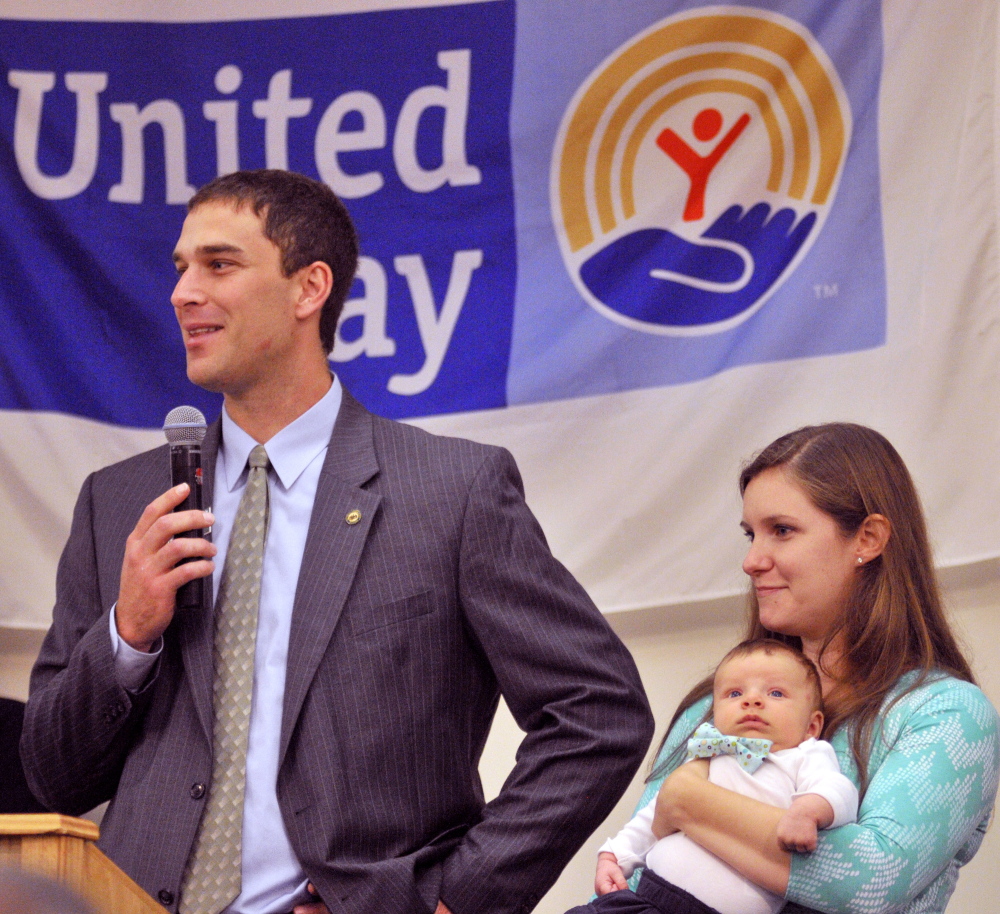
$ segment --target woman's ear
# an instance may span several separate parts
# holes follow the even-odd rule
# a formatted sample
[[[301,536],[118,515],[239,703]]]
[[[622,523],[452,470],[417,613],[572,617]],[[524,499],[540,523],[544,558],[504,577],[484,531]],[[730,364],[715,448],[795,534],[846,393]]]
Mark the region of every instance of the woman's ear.
[[[866,517],[859,528],[855,536],[856,546],[856,553],[860,564],[866,564],[883,553],[891,535],[891,525],[888,519],[880,514],[871,514]]]

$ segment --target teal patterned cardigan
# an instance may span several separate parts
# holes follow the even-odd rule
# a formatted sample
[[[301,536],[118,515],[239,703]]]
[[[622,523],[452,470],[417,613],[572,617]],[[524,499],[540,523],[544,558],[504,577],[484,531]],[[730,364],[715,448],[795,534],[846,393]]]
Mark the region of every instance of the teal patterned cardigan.
[[[809,909],[834,914],[942,914],[957,882],[959,869],[978,851],[991,817],[1000,771],[1000,723],[995,709],[978,687],[942,674],[935,675],[893,704],[892,700],[915,679],[915,673],[905,675],[887,699],[880,731],[877,727],[869,760],[869,787],[861,802],[857,823],[820,833],[817,850],[809,854],[793,854],[785,914]],[[704,718],[710,704],[710,696],[692,706],[678,719],[656,761],[656,766],[672,755]],[[843,728],[831,739],[843,772],[857,784],[859,777],[848,746],[848,732]],[[647,785],[636,810],[652,800],[666,775],[684,759],[680,752],[667,771]]]

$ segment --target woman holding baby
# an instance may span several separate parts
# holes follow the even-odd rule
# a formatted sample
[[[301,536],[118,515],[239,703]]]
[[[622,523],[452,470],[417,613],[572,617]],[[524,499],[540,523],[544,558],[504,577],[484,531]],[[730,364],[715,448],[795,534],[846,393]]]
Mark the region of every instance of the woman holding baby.
[[[652,842],[678,831],[748,881],[790,902],[783,911],[943,913],[961,867],[978,851],[993,807],[1000,765],[997,713],[979,689],[943,612],[922,511],[911,478],[899,455],[883,436],[861,425],[831,424],[804,428],[779,438],[757,455],[741,474],[742,525],[750,544],[742,567],[752,582],[747,639],[773,638],[799,649],[819,670],[823,707],[822,739],[831,743],[842,772],[857,786],[860,798],[856,821],[841,825],[829,816],[820,820],[814,851],[786,851],[787,809],[714,783],[706,763],[684,764],[688,742],[699,725],[712,721],[712,679],[700,683],[682,702],[659,751],[639,810],[647,807]],[[598,893],[611,895],[624,884],[615,853],[604,852],[598,872]]]

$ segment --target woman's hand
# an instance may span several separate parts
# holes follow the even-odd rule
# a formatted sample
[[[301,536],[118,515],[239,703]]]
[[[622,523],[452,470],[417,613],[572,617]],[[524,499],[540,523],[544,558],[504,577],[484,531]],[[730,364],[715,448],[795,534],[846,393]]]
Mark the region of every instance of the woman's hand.
[[[682,829],[681,822],[682,813],[681,802],[689,793],[691,789],[696,789],[700,783],[707,782],[709,775],[709,759],[697,759],[682,765],[666,778],[658,792],[652,828],[653,833],[658,839]]]
[[[597,895],[604,895],[614,891],[622,890],[628,887],[625,877],[616,857],[613,853],[605,851],[599,854],[595,880],[595,891]]]

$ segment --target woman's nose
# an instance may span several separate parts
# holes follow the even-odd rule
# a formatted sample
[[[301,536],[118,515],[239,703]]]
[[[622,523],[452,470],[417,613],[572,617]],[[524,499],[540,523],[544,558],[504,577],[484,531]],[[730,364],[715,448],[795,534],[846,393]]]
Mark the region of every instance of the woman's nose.
[[[756,540],[750,544],[750,546],[742,564],[742,569],[748,576],[752,576],[765,570],[769,567],[770,561],[763,546]]]

